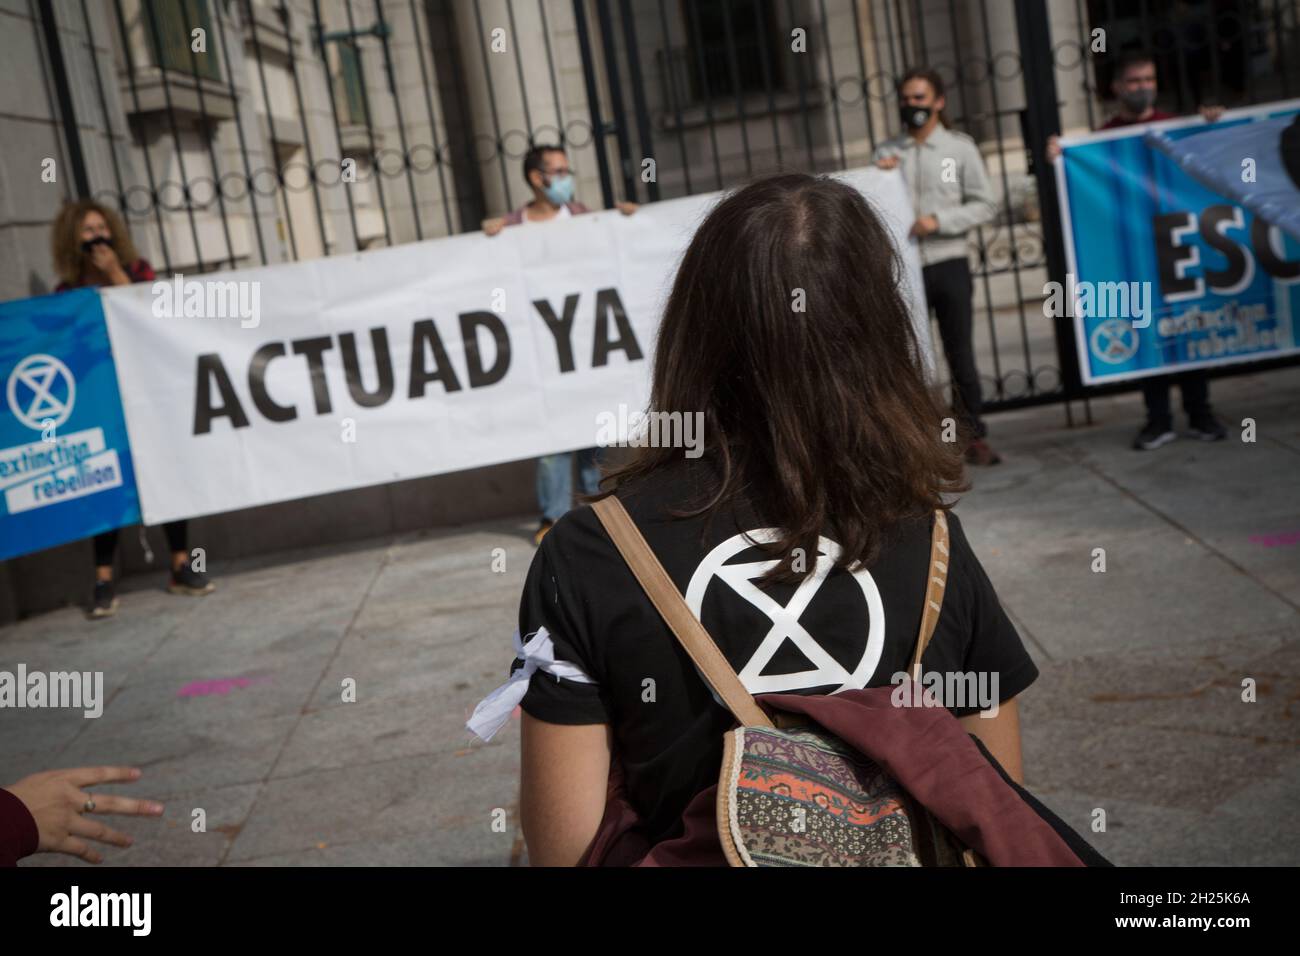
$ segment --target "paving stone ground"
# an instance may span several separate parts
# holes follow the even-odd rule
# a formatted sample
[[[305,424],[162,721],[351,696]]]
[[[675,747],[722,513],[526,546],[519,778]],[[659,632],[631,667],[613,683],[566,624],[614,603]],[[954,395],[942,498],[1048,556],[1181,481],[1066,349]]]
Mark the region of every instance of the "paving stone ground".
[[[121,790],[165,800],[165,819],[122,821],[136,845],[106,852],[109,865],[512,865],[526,861],[517,828],[518,721],[513,721],[489,745],[471,744],[462,724],[476,701],[504,678],[519,592],[532,554],[532,515],[501,521],[268,556],[211,567],[220,589],[201,601],[168,596],[157,574],[124,580],[118,616],[94,624],[69,608],[0,628],[0,669],[103,670],[107,703],[99,720],[57,710],[7,710],[0,714],[0,784],[49,767],[118,762],[143,767],[143,781]],[[1124,865],[1300,865],[1300,369],[1215,381],[1212,395],[1234,438],[1213,444],[1182,440],[1149,454],[1128,449],[1142,412],[1136,395],[1093,402],[1093,425],[1068,429],[1061,406],[997,415],[989,421],[1005,464],[979,473],[957,510],[987,571],[1040,668],[1042,677],[1021,698],[1027,785],[1114,861]],[[1241,701],[1244,677],[1257,681],[1257,702]],[[1257,442],[1240,441],[1241,421],[1256,421]],[[1089,570],[1097,547],[1106,550],[1106,573]],[[37,856],[23,865],[65,865],[65,857]],[[341,700],[346,678],[356,680],[356,703]],[[206,833],[191,831],[196,808],[206,813]],[[1098,807],[1106,812],[1106,832],[1089,828]],[[506,572],[491,571],[496,548],[505,551]],[[506,811],[506,832],[491,827],[495,809]]]

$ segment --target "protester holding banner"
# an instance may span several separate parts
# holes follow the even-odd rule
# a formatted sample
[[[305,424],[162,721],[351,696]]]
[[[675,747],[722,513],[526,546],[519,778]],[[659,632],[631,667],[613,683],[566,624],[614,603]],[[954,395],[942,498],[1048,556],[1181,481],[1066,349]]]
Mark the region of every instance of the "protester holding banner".
[[[948,129],[943,113],[945,102],[943,81],[935,71],[920,67],[908,71],[898,83],[899,110],[906,132],[882,143],[873,153],[873,161],[887,170],[900,164],[911,189],[916,219],[911,231],[919,243],[927,302],[936,314],[953,385],[954,405],[969,437],[964,457],[973,465],[993,465],[1001,460],[986,441],[987,429],[981,416],[982,394],[973,343],[972,277],[969,270],[967,232],[996,217],[997,207],[980,151],[970,136]]]
[[[114,210],[91,200],[65,203],[55,220],[52,232],[52,251],[55,268],[60,278],[56,291],[92,286],[109,286],[154,281],[156,275],[148,262],[137,254],[125,224]],[[164,529],[172,558],[168,591],[172,593],[199,596],[215,590],[205,572],[193,568],[186,542],[187,526],[183,520],[165,523]],[[115,614],[118,605],[113,574],[119,533],[117,528],[94,536],[95,580],[89,614],[91,618],[103,618]]]
[[[520,225],[553,221],[591,212],[586,206],[574,199],[574,179],[563,147],[537,144],[525,156],[523,166],[524,178],[533,193],[533,200],[504,216],[487,220],[482,224],[485,235],[496,236],[507,225]],[[537,494],[541,517],[534,539],[537,545],[557,520],[571,508],[573,495],[572,482],[575,459],[584,494],[594,494],[599,489],[599,448],[591,447],[576,451],[547,455],[538,459]],[[621,202],[615,206],[627,216],[636,211],[637,203]]]
[[[1175,440],[1170,400],[1170,386],[1175,383],[1179,385],[1192,436],[1209,442],[1226,439],[1226,430],[1214,415],[1210,406],[1208,377],[1204,371],[1192,370],[1173,375],[1150,377],[1143,380],[1142,387],[1148,421],[1133,440],[1134,450],[1152,450]],[[1175,115],[1155,109],[1158,92],[1155,60],[1143,50],[1128,50],[1119,55],[1112,74],[1111,89],[1119,104],[1119,111],[1101,126],[1102,131],[1174,119]],[[1203,105],[1198,110],[1208,123],[1217,120],[1224,110],[1219,105]],[[1059,138],[1054,136],[1048,140],[1046,153],[1048,160],[1055,163],[1062,153]]]

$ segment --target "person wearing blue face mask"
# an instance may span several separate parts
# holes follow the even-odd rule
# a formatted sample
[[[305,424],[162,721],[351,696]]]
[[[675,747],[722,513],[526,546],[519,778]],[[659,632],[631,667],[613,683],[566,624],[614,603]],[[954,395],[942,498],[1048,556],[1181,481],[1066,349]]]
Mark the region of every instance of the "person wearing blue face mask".
[[[512,226],[541,223],[587,213],[592,210],[574,199],[575,183],[564,148],[552,145],[536,145],[524,156],[523,175],[534,195],[531,201],[504,216],[483,221],[482,227],[486,236],[496,236],[507,225]],[[600,476],[598,459],[599,449],[594,448],[548,455],[538,458],[537,493],[541,517],[534,539],[538,545],[554,523],[572,507],[574,459],[576,459],[583,494],[596,494]],[[639,206],[632,202],[618,202],[615,207],[626,216],[634,213]]]
[[[585,205],[575,199],[575,181],[563,148],[550,145],[537,145],[525,155],[523,165],[524,179],[533,193],[532,201],[505,215],[484,221],[482,227],[486,235],[495,236],[506,226],[545,222],[591,212]],[[636,203],[618,203],[618,208],[627,215],[636,210]]]

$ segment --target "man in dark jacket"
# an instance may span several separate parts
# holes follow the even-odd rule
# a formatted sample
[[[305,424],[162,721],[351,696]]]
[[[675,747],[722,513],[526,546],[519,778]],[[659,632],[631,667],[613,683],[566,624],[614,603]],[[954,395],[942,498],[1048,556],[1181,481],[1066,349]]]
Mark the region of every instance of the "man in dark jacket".
[[[1226,439],[1226,430],[1213,414],[1210,406],[1208,377],[1203,370],[1192,370],[1177,374],[1151,377],[1141,381],[1148,420],[1132,443],[1135,450],[1152,450],[1176,439],[1170,403],[1170,385],[1179,384],[1192,436],[1209,442]],[[1150,54],[1134,50],[1121,53],[1114,70],[1111,88],[1120,105],[1120,110],[1099,128],[1107,130],[1174,119],[1175,115],[1155,109],[1157,92],[1156,65]],[[1214,122],[1224,112],[1221,106],[1203,105],[1198,112],[1209,122]],[[1058,137],[1052,137],[1047,144],[1047,158],[1054,163],[1061,153]]]

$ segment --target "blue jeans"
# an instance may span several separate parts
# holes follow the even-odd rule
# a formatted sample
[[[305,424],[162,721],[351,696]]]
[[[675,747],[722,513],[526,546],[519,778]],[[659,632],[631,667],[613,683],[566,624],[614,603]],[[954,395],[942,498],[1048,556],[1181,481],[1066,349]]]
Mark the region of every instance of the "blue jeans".
[[[582,490],[585,495],[597,493],[600,474],[599,469],[599,448],[589,448],[573,452],[548,455],[538,459],[537,478],[537,497],[543,519],[555,522],[572,507],[573,492],[572,483],[573,460],[576,456]]]

